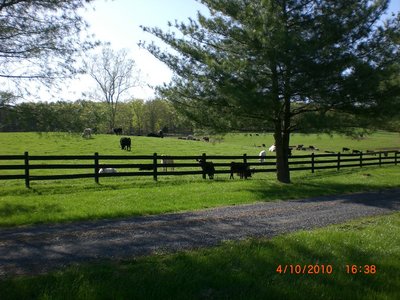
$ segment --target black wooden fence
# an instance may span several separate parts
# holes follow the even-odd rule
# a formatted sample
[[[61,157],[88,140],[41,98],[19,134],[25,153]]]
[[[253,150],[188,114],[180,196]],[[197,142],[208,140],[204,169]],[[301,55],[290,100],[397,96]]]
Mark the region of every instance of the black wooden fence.
[[[0,161],[6,163],[0,165],[0,171],[13,174],[0,174],[0,180],[24,179],[26,187],[30,188],[30,182],[36,180],[60,180],[69,179],[92,178],[98,183],[101,177],[134,176],[152,176],[155,181],[159,176],[184,175],[201,175],[206,178],[205,174],[196,160],[213,161],[216,170],[214,174],[230,174],[231,161],[247,163],[254,173],[276,172],[276,157],[270,156],[265,157],[265,161],[260,163],[260,156],[249,156],[245,154],[241,156],[208,156],[204,154],[197,156],[161,156],[156,153],[147,156],[123,155],[100,155],[96,152],[94,155],[32,156],[27,152],[22,155],[0,155]],[[351,154],[322,154],[296,155],[289,158],[290,171],[299,171],[310,170],[313,174],[316,170],[327,169],[338,169],[352,167],[357,167],[392,164],[397,165],[399,151],[387,151],[382,152]],[[68,174],[64,171],[60,174],[53,174],[55,170],[85,170],[83,173]],[[118,173],[99,173],[100,168],[113,168],[118,169]],[[51,170],[50,174],[32,174],[38,170]],[[162,164],[161,159],[172,159],[174,163]]]

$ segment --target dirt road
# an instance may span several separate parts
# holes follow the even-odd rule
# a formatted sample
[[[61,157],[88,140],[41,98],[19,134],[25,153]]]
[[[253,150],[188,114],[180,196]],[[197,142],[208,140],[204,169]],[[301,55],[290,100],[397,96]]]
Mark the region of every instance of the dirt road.
[[[384,214],[400,210],[400,189],[337,196],[331,196],[289,201],[282,201],[216,208],[193,212],[169,214],[125,219],[53,225],[45,225],[7,229],[0,229],[0,278],[20,274],[34,274],[46,272],[72,263],[92,260],[126,258],[141,255],[145,255],[160,251],[172,251],[217,245],[225,240],[238,240],[253,237],[270,237],[280,234],[305,229],[310,229],[343,222],[360,217]]]

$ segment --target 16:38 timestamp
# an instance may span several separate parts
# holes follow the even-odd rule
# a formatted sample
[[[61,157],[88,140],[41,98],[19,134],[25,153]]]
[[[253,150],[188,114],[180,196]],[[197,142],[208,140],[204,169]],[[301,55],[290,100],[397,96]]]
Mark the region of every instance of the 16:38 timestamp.
[[[353,265],[346,265],[346,273],[349,274],[355,275],[358,274],[373,275],[377,273],[377,270],[376,265],[357,265],[351,264]]]

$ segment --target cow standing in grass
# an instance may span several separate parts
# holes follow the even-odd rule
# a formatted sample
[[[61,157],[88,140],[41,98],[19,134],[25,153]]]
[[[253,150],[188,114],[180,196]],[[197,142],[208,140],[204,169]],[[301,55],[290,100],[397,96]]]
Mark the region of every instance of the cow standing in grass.
[[[259,160],[262,164],[263,162],[264,164],[265,160],[267,154],[265,150],[262,150],[259,154],[259,158],[260,156]]]
[[[131,139],[126,137],[124,137],[120,139],[120,145],[122,150],[132,151],[131,150]]]
[[[208,175],[209,179],[214,179],[215,169],[213,162],[208,162],[202,159],[198,159],[197,161],[199,162],[200,166],[201,167],[203,172]]]
[[[122,135],[122,128],[114,128],[113,131],[116,135]]]
[[[91,138],[92,133],[92,129],[90,128],[85,128],[82,134],[82,137],[87,139]]]
[[[252,177],[251,171],[249,166],[247,163],[235,162],[231,162],[230,169],[230,179],[234,179],[234,173],[237,173],[241,180],[242,179],[248,179],[246,178]]]

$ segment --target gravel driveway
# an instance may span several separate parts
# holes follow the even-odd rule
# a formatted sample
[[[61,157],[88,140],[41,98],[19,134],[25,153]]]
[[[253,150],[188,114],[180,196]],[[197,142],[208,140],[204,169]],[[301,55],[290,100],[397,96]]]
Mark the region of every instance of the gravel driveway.
[[[71,263],[101,259],[117,259],[149,254],[159,251],[171,251],[216,245],[226,240],[238,240],[253,237],[270,237],[280,234],[303,229],[310,229],[343,222],[360,217],[384,214],[400,210],[400,188],[382,191],[288,201],[282,201],[216,208],[192,212],[140,217],[118,220],[109,220],[53,225],[45,225],[7,229],[0,229],[0,278],[20,274],[34,274],[46,272]]]

